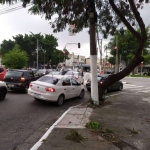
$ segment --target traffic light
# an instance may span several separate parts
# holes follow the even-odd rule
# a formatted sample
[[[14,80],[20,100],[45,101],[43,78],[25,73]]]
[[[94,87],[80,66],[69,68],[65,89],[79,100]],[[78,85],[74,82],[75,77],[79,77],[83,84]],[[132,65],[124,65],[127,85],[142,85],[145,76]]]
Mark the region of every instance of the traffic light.
[[[78,47],[79,49],[81,45],[79,44],[81,43],[78,43]]]

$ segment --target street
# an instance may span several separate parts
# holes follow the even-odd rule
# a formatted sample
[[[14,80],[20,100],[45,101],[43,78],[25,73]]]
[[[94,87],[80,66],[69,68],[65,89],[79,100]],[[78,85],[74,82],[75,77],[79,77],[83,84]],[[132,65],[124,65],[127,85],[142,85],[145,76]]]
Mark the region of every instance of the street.
[[[0,149],[3,150],[15,150],[13,149],[19,150],[24,149],[26,150],[32,147],[43,135],[54,122],[66,111],[69,107],[77,105],[84,102],[88,101],[89,97],[89,95],[87,91],[84,99],[80,99],[76,98],[65,101],[63,105],[61,107],[57,107],[55,104],[43,101],[37,101],[28,95],[23,93],[9,91],[4,101],[0,101],[0,135],[1,135],[0,140]],[[117,95],[123,94],[132,93],[133,95],[139,93],[144,97],[145,95],[150,93],[150,89],[149,84],[150,79],[146,78],[126,78],[122,79],[123,82],[127,82],[127,84],[124,84],[124,89],[121,91],[109,92],[107,95],[108,97],[116,94]]]
[[[63,106],[59,107],[52,103],[47,102],[43,101],[38,101],[34,100],[34,98],[26,94],[17,92],[8,92],[4,101],[0,101],[0,149],[3,150],[7,150],[22,149],[17,147],[32,147],[46,131],[62,114],[64,112],[70,107],[76,105],[77,105],[88,100],[88,94],[85,95],[84,99],[72,99],[65,101]],[[24,148],[27,149],[29,148]]]

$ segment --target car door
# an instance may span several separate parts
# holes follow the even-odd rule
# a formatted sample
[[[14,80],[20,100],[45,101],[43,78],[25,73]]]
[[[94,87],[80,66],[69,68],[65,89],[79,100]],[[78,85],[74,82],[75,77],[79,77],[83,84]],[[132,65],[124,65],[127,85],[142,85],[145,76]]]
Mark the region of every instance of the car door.
[[[79,96],[79,95],[81,91],[81,84],[79,84],[76,80],[72,79],[71,80],[72,89],[73,93],[73,97],[75,97]]]
[[[65,95],[65,99],[68,99],[73,97],[73,93],[71,85],[70,79],[64,79],[62,83],[63,92]]]

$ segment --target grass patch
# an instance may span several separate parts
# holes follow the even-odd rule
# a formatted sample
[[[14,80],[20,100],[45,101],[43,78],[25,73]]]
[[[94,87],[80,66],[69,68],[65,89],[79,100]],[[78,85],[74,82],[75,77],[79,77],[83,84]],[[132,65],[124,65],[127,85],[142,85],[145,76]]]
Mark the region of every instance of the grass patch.
[[[88,122],[86,125],[86,127],[92,131],[98,131],[100,126],[101,125],[97,122]]]
[[[66,134],[66,139],[69,140],[76,141],[74,142],[79,142],[84,145],[85,145],[83,141],[85,139],[87,139],[80,134],[82,133],[78,133],[77,130],[73,129],[72,130],[71,129],[67,135]]]
[[[114,133],[110,128],[106,127],[105,127],[103,131],[106,133]]]

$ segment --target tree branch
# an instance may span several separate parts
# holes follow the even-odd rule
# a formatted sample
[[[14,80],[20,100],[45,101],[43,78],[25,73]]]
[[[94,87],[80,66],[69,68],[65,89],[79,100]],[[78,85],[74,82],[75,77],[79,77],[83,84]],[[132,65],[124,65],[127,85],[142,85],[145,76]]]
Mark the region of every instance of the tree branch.
[[[122,14],[120,10],[118,9],[114,3],[114,0],[109,0],[109,2],[115,12],[120,18],[122,21],[133,35],[135,35],[135,36],[139,41],[141,38],[141,37],[139,33],[134,30],[134,29]],[[130,0],[132,1],[134,0]]]

